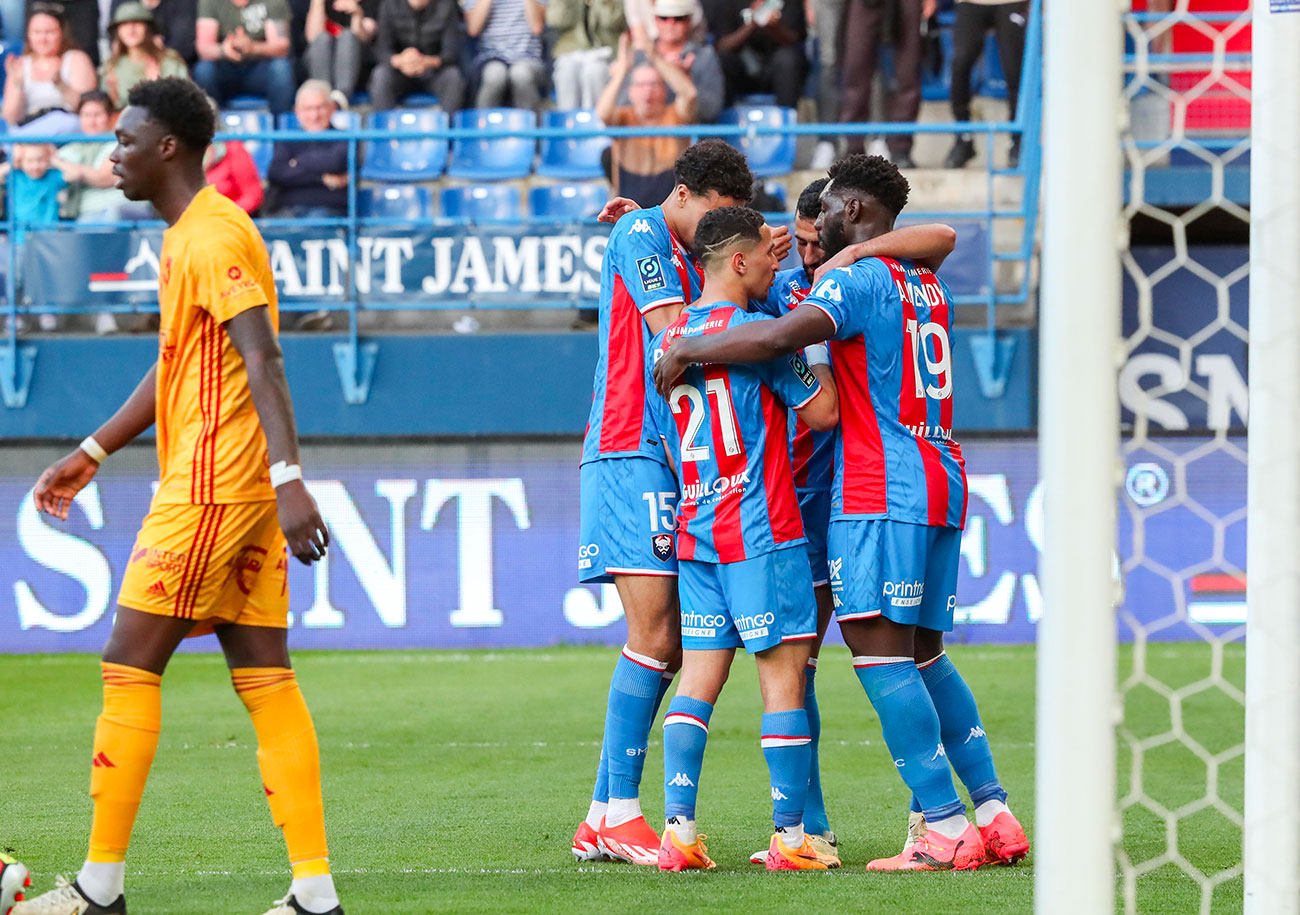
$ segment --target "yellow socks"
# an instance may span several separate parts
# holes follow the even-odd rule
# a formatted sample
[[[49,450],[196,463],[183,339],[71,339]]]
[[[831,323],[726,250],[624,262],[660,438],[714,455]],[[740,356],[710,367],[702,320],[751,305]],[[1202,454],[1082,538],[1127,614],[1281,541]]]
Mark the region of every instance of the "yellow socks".
[[[318,743],[312,720],[292,670],[284,668],[238,668],[231,671],[234,688],[248,709],[258,740],[258,760],[273,820],[283,831],[295,880],[329,874],[328,853],[323,817]]]
[[[101,665],[104,684],[103,708],[95,730],[90,794],[95,804],[87,861],[100,863],[124,861],[131,833],[157,746],[161,720],[160,675],[139,669],[104,661]]]

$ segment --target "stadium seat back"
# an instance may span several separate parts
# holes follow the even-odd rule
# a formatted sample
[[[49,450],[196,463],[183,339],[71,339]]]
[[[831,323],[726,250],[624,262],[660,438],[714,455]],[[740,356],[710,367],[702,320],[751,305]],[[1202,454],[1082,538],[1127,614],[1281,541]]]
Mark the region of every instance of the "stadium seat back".
[[[227,133],[266,134],[274,129],[274,117],[267,111],[228,111],[220,112],[218,120],[218,131]],[[265,178],[273,153],[273,143],[268,140],[244,139],[241,141],[253,160],[261,176]]]
[[[752,172],[758,177],[768,177],[788,174],[795,167],[796,137],[792,135],[732,136],[728,141],[746,154]],[[743,127],[786,126],[798,123],[794,109],[768,105],[732,108],[723,111],[719,119],[720,124],[737,124]]]
[[[432,211],[432,193],[427,187],[408,185],[379,186],[360,189],[357,198],[359,215],[364,218],[386,219],[396,221],[420,221],[430,219]]]
[[[436,179],[443,173],[447,162],[447,143],[445,139],[437,138],[395,139],[366,141],[363,156],[362,177],[370,180],[392,182],[423,181]],[[399,130],[413,133],[446,129],[448,125],[447,115],[440,110],[395,109],[371,113],[368,127],[378,130]]]
[[[944,220],[952,226],[957,235],[956,246],[953,252],[944,262],[941,275],[955,296],[987,296],[990,287],[989,264],[993,255],[992,242],[987,223],[979,219]],[[917,224],[926,220],[899,219],[898,226]]]
[[[451,162],[447,173],[453,177],[468,180],[506,180],[526,177],[531,171],[536,148],[535,139],[503,136],[489,139],[458,139],[453,141]],[[537,123],[536,114],[529,110],[505,108],[462,110],[455,115],[453,123],[455,127],[464,129],[507,130],[533,129]]]
[[[561,220],[588,220],[596,217],[610,196],[609,187],[603,182],[585,182],[587,183],[558,185],[532,188],[529,193],[530,211],[534,217]]]
[[[511,185],[486,185],[443,189],[440,193],[441,212],[444,217],[472,222],[513,220],[521,217],[521,196],[518,188]]]
[[[539,175],[568,180],[579,180],[603,177],[603,168],[601,162],[602,153],[610,144],[609,137],[578,137],[574,138],[543,138],[540,143],[540,157],[537,171]],[[599,128],[604,126],[593,110],[586,109],[548,111],[543,116],[542,127],[569,130],[577,130]]]

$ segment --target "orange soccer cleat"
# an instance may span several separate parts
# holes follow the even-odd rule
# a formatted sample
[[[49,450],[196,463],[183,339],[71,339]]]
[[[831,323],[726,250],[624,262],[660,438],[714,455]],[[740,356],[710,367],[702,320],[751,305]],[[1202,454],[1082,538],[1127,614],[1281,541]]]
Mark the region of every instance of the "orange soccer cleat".
[[[647,866],[657,866],[660,841],[660,836],[649,826],[643,815],[613,827],[607,826],[604,819],[598,832],[599,841],[608,855],[616,859]]]
[[[984,864],[998,864],[1011,865],[1023,859],[1028,853],[1029,843],[1023,828],[1016,818],[1008,811],[1002,811],[987,826],[978,829],[985,849]]]
[[[572,840],[571,850],[577,861],[583,862],[607,861],[607,856],[600,845],[598,833],[584,820],[579,826]]]
[[[797,849],[790,849],[782,840],[780,834],[773,834],[765,862],[766,869],[770,871],[783,870],[826,870],[829,866],[819,853],[814,848],[805,834],[804,843]]]
[[[978,830],[973,823],[968,823],[961,835],[955,839],[944,836],[930,828],[901,853],[893,857],[874,860],[866,865],[867,871],[928,870],[964,870],[979,867],[985,860],[985,849]]]
[[[689,869],[713,869],[717,865],[707,856],[707,849],[704,843],[705,836],[699,835],[694,843],[686,844],[680,842],[673,830],[670,828],[665,830],[658,854],[658,868],[664,871],[678,872]]]

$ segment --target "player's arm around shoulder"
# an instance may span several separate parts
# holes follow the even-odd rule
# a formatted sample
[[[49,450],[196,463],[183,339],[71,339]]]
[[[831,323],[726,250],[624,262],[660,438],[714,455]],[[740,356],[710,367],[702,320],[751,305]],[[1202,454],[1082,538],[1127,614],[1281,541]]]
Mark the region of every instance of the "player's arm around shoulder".
[[[267,442],[272,481],[276,492],[279,521],[291,551],[305,565],[323,557],[329,541],[329,535],[315,502],[303,483],[292,403],[284,369],[283,356],[266,305],[244,309],[222,325],[245,364],[249,388]]]

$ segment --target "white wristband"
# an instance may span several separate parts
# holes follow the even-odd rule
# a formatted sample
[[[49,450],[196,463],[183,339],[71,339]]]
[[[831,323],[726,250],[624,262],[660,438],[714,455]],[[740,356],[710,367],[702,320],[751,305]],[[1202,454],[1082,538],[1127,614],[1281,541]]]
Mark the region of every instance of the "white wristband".
[[[108,454],[92,435],[86,437],[79,445],[80,449],[98,464],[103,462],[107,458]]]
[[[288,482],[303,479],[301,466],[297,464],[289,465],[283,460],[270,465],[269,472],[271,484],[275,489]]]
[[[809,366],[820,365],[830,365],[830,360],[828,346],[824,344],[812,344],[804,348],[804,360]]]

